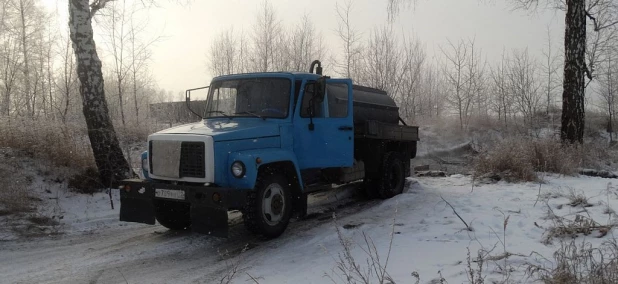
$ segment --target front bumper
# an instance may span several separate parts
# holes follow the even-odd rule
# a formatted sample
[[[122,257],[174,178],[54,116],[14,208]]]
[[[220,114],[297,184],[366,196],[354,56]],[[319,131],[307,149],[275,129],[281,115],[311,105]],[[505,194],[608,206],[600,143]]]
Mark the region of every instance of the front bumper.
[[[245,203],[246,194],[247,190],[213,187],[181,185],[177,185],[162,183],[139,179],[128,179],[121,182],[120,198],[121,203],[120,212],[120,221],[141,223],[155,225],[155,201],[162,200],[189,203],[190,207],[191,228],[194,232],[212,235],[219,237],[227,237],[228,233],[228,210],[242,208]],[[184,199],[182,200],[158,197],[155,194],[156,189],[177,190],[184,192]],[[216,194],[220,195],[219,202],[212,196]]]

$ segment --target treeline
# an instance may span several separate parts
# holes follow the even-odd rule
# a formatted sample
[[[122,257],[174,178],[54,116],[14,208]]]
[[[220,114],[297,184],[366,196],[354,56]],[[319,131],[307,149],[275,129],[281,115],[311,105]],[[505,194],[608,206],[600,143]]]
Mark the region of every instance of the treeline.
[[[41,0],[0,0],[0,117],[9,118],[33,118],[66,123],[70,121],[83,121],[83,115],[81,111],[82,100],[79,93],[79,85],[74,54],[68,31],[68,26],[64,25],[58,30],[58,22],[67,22],[53,12],[45,9]],[[111,115],[119,125],[138,125],[149,116],[148,107],[150,103],[163,101],[170,98],[171,94],[158,88],[152,77],[150,68],[151,48],[158,38],[147,38],[144,32],[148,24],[147,11],[140,1],[117,0],[109,2],[103,17],[97,17],[98,33],[97,44],[104,57],[105,91]]]
[[[336,34],[340,41],[326,45],[322,32],[316,29],[308,14],[295,23],[282,23],[274,7],[267,0],[255,14],[251,30],[243,31],[232,29],[222,32],[213,40],[208,53],[208,65],[212,76],[240,72],[263,71],[306,71],[312,59],[337,62],[328,66],[340,76],[350,77],[357,83],[386,90],[397,102],[400,107],[400,115],[409,122],[440,118],[455,118],[461,129],[467,129],[472,122],[491,122],[506,127],[512,124],[527,127],[540,127],[541,122],[554,122],[559,124],[562,98],[563,54],[558,51],[563,43],[552,42],[549,29],[544,49],[534,52],[527,49],[504,49],[499,60],[488,61],[486,55],[473,39],[447,39],[447,44],[440,46],[436,59],[429,59],[420,38],[398,32],[392,22],[386,22],[368,31],[357,31],[351,15],[353,5],[351,1],[334,4],[338,22]],[[587,55],[594,69],[593,80],[587,87],[589,111],[603,112],[613,119],[618,80],[615,74],[618,69],[618,60],[614,59],[617,51],[613,28],[601,33],[593,32],[590,37]]]

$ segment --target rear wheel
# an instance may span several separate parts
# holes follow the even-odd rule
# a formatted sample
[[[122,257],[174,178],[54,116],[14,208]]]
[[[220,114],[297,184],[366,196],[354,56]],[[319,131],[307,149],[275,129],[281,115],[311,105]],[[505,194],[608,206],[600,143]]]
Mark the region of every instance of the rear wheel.
[[[247,202],[243,211],[243,220],[245,225],[251,232],[271,238],[279,237],[288,226],[291,215],[291,192],[289,184],[284,175],[268,171],[260,173],[254,190],[247,194]]]
[[[186,203],[172,201],[160,200],[155,200],[155,217],[158,222],[163,226],[171,230],[185,230],[189,229],[191,225],[190,212],[190,204]]]
[[[380,170],[380,179],[378,183],[378,195],[383,199],[387,199],[399,194],[402,193],[405,185],[405,167],[403,155],[398,152],[388,152],[383,158],[382,164]]]

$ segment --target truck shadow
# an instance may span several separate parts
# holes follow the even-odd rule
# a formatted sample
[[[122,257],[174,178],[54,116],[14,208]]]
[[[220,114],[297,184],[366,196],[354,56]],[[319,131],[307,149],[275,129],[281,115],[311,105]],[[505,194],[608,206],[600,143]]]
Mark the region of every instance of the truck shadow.
[[[238,255],[243,252],[265,245],[272,243],[283,242],[312,228],[328,223],[333,222],[333,214],[336,214],[338,218],[349,216],[379,204],[382,200],[368,199],[360,193],[359,188],[360,183],[352,183],[337,187],[327,191],[313,193],[309,195],[308,214],[302,218],[293,218],[290,222],[284,234],[275,239],[269,239],[259,236],[254,235],[245,228],[243,223],[241,214],[239,213],[230,220],[229,235],[227,239],[213,238],[213,241],[217,243],[217,247],[226,249],[226,257],[233,257]],[[234,214],[236,212],[231,212],[230,215]]]

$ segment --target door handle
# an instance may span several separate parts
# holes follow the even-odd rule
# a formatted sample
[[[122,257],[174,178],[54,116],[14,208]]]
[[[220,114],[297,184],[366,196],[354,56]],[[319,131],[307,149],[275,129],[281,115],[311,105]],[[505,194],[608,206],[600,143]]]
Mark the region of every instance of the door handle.
[[[340,126],[338,129],[342,131],[352,131],[353,129],[353,127],[351,126]]]

